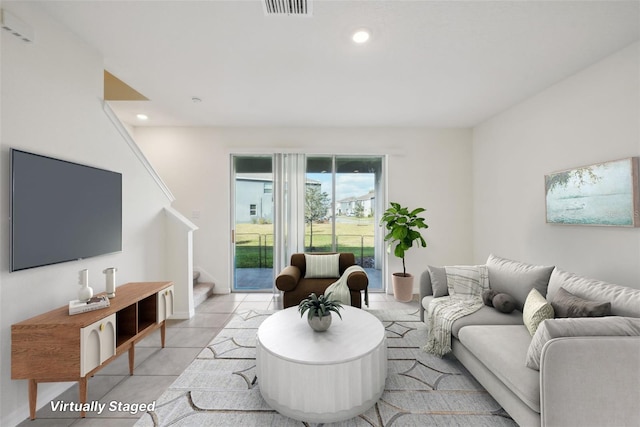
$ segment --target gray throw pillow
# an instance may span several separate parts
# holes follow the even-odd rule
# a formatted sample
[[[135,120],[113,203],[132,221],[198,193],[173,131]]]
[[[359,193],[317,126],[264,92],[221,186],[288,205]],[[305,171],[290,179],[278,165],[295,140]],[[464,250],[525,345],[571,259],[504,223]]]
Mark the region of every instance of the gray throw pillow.
[[[494,298],[497,294],[497,292],[491,289],[488,289],[482,292],[482,298],[484,305],[491,307],[493,307],[493,300]]]
[[[533,337],[528,350],[526,358],[526,366],[532,369],[539,370],[540,366],[541,353],[545,344],[552,339],[562,337],[593,336],[640,336],[640,318],[625,317],[617,316],[611,316],[600,318],[573,318],[549,319],[542,322],[539,326]]]
[[[563,318],[574,317],[599,317],[611,315],[611,302],[601,302],[593,301],[581,298],[567,291],[561,286],[550,301],[554,309],[555,317]]]
[[[509,295],[505,293],[499,293],[494,296],[492,302],[492,306],[501,312],[508,314],[514,311],[516,307],[516,301]]]
[[[491,254],[487,261],[487,265],[489,272],[489,280],[490,288],[499,293],[506,293],[512,296],[517,304],[517,309],[522,311],[529,292],[533,289],[537,289],[542,296],[546,296],[549,279],[554,268],[553,266],[537,266],[501,258]]]
[[[430,276],[433,294],[433,297],[436,298],[445,296],[449,295],[448,290],[448,286],[446,272],[444,267],[439,267],[429,266],[427,267]]]

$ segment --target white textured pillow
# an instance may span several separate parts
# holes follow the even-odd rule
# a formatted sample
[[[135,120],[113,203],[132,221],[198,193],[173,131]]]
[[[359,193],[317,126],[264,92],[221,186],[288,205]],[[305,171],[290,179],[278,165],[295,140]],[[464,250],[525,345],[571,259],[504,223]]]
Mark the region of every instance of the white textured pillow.
[[[313,255],[305,254],[305,259],[306,267],[305,278],[336,278],[340,277],[339,268],[339,258],[340,254],[333,254]]]
[[[546,343],[552,339],[560,337],[593,336],[640,336],[640,318],[613,316],[608,317],[592,318],[565,318],[549,319],[542,322],[539,326],[530,344],[526,358],[526,366],[535,370],[539,370],[542,349]]]
[[[554,311],[552,306],[537,289],[533,288],[529,293],[524,304],[523,313],[523,321],[531,336],[534,336],[540,323],[545,320],[554,318]]]

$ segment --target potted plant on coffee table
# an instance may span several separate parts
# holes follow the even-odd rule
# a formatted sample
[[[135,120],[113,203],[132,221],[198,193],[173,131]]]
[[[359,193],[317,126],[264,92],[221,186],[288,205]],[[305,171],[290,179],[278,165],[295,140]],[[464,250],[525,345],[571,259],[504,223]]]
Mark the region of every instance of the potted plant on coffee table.
[[[397,203],[391,202],[389,207],[383,214],[381,218],[380,225],[385,227],[387,232],[384,239],[388,244],[388,251],[394,245],[393,251],[394,255],[402,260],[403,272],[393,273],[392,278],[394,296],[398,301],[407,302],[411,300],[413,296],[413,275],[406,272],[405,259],[405,253],[412,247],[414,242],[418,242],[419,246],[426,247],[427,245],[419,230],[428,228],[424,218],[417,216],[426,210],[423,208],[418,208],[411,210]]]
[[[332,319],[331,312],[334,312],[342,319],[341,315],[339,311],[342,307],[341,303],[337,300],[331,300],[331,293],[324,295],[317,296],[315,293],[311,293],[307,298],[301,301],[298,307],[301,317],[307,311],[307,320],[310,326],[314,331],[321,332],[327,330],[331,324]]]

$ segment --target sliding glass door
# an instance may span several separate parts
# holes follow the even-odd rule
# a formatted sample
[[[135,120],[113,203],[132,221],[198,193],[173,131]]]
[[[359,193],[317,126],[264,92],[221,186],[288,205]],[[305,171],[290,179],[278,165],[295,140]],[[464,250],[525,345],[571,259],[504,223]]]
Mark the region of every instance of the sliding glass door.
[[[378,225],[385,201],[384,186],[384,158],[380,156],[347,156],[294,154],[232,155],[232,173],[233,292],[274,292],[274,277],[283,266],[288,265],[291,254],[298,252],[351,252],[355,254],[357,264],[365,268],[369,277],[371,291],[384,291],[382,270],[384,249],[382,232]]]
[[[370,282],[369,290],[383,291],[382,274],[382,237],[377,225],[384,205],[383,160],[382,156],[307,156],[306,167],[305,232],[305,252],[321,252],[330,251],[355,253],[357,264],[366,269]]]
[[[233,204],[233,291],[242,292],[272,292],[274,284],[273,254],[274,244],[274,185],[273,160],[271,156],[232,156],[233,172],[232,182],[233,186],[232,196]]]

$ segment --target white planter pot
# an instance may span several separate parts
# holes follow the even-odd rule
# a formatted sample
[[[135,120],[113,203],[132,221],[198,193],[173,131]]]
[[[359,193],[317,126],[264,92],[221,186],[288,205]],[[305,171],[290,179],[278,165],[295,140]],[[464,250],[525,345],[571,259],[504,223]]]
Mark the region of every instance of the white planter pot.
[[[394,297],[397,301],[404,302],[408,302],[412,300],[413,296],[413,286],[414,276],[408,273],[405,277],[402,273],[393,273],[392,278],[392,283],[393,287]]]

